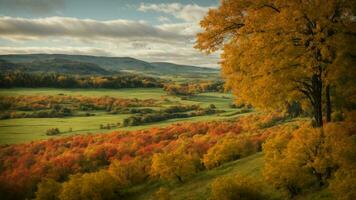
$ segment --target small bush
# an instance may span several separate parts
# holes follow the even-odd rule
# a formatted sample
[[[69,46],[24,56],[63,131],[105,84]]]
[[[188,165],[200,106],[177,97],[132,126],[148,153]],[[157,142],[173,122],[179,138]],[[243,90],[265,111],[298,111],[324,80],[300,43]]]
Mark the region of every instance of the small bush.
[[[59,200],[59,197],[58,197],[61,191],[61,184],[52,179],[44,179],[38,184],[38,188],[36,194],[36,200]]]
[[[117,195],[118,193],[118,188],[114,179],[110,176],[108,172],[102,170],[97,172],[81,174],[77,174],[70,177],[68,181],[63,183],[62,191],[60,195],[60,200],[88,199],[108,200],[111,199],[119,199]]]
[[[157,177],[163,180],[170,181],[176,181],[183,182],[188,178],[193,175],[199,170],[198,167],[200,163],[199,155],[192,153],[186,152],[188,146],[182,145],[178,147],[173,152],[169,151],[161,153],[157,153],[153,155],[152,159],[151,172],[151,177]]]
[[[261,191],[261,185],[258,183],[247,177],[239,176],[233,177],[225,177],[216,179],[212,184],[211,188],[211,192],[210,199],[213,200],[266,200],[270,198]]]
[[[242,137],[226,137],[212,147],[208,150],[207,154],[205,154],[203,158],[203,162],[206,168],[210,169],[216,167],[217,167],[226,162],[236,160],[242,157],[245,157],[254,153],[258,150],[255,144],[250,140],[246,138]]]
[[[339,122],[344,120],[344,117],[342,112],[333,112],[331,116],[333,122]]]
[[[46,131],[46,135],[51,136],[60,134],[60,130],[57,128],[51,128]]]
[[[137,158],[127,161],[114,160],[110,165],[108,171],[111,176],[115,179],[118,186],[123,187],[127,187],[132,185],[135,184],[144,182],[149,175],[148,176],[148,171],[146,170],[147,166],[146,168],[147,163],[140,157],[135,157]]]
[[[212,109],[216,109],[216,106],[214,104],[210,104],[209,108]]]

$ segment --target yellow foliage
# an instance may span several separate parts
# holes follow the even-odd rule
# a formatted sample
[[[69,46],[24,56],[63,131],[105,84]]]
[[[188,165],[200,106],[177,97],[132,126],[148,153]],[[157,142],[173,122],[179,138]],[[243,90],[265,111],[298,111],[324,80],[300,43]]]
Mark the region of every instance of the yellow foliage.
[[[198,170],[199,157],[194,154],[184,152],[182,148],[178,148],[178,150],[174,152],[167,152],[154,154],[152,159],[151,172],[151,176],[160,178],[164,180],[177,180],[181,182],[186,178],[196,173]]]
[[[322,128],[313,128],[305,124],[294,131],[292,130],[282,131],[269,138],[263,146],[265,161],[263,172],[265,179],[276,188],[284,192],[287,196],[291,197],[295,196],[304,191],[327,185],[330,181],[335,173],[335,178],[330,186],[336,198],[345,199],[356,194],[353,192],[355,188],[354,184],[355,176],[356,159],[354,155],[356,154],[356,136],[354,135],[355,125],[351,122],[345,122],[341,123],[330,123]],[[345,187],[351,190],[347,193]]]
[[[305,125],[293,132],[281,132],[269,139],[267,141],[263,146],[263,150],[265,154],[265,164],[263,172],[265,179],[276,188],[286,193],[286,195],[292,197],[302,192],[304,188],[309,188],[319,181],[321,182],[322,176],[328,168],[329,166],[322,156],[326,155],[324,147],[324,140],[320,130],[311,128]]]
[[[146,164],[143,158],[137,157],[135,159],[128,161],[124,161],[114,160],[110,165],[108,171],[110,174],[116,181],[119,187],[125,187],[129,186],[133,184],[142,182],[147,176],[148,175],[146,171]]]
[[[321,87],[329,85],[338,92],[332,94],[341,96],[345,101],[344,106],[354,105],[356,98],[355,75],[356,77],[355,62],[352,55],[355,50],[356,32],[353,18],[356,1],[348,1],[330,0],[326,1],[316,0],[303,0],[299,1],[283,0],[256,0],[252,1],[240,0],[223,0],[218,8],[210,10],[200,24],[203,29],[197,36],[196,48],[209,53],[222,50],[221,59],[222,73],[226,81],[226,87],[231,89],[235,96],[238,103],[245,103],[250,104],[257,108],[282,111],[288,102],[298,101],[302,105],[312,106],[319,126],[322,124],[320,116],[322,111],[318,107],[321,103],[322,90],[327,89]]]
[[[76,174],[72,176],[71,175],[69,181],[63,183],[62,187],[62,191],[60,195],[60,200],[79,200],[82,198],[81,193],[81,174]]]
[[[347,170],[343,169],[339,169],[335,174],[335,178],[331,181],[330,186],[329,186],[334,195],[335,199],[340,200],[351,200],[356,199],[356,169],[351,169]]]
[[[336,165],[339,167],[335,174],[334,179],[330,183],[330,188],[333,193],[335,198],[339,200],[343,200],[356,199],[356,155],[356,123],[348,121],[343,123],[336,123],[328,124],[325,128],[325,132],[329,135],[332,148],[332,156]]]
[[[78,200],[83,199],[102,200],[117,199],[116,193],[118,188],[114,180],[106,170],[102,170],[102,171],[90,173],[82,174],[84,175],[78,174],[70,177],[69,181],[63,183],[63,189],[60,195],[60,200]]]
[[[38,184],[38,188],[36,192],[36,200],[59,200],[59,197],[58,197],[61,191],[61,184],[52,179],[44,179]]]
[[[257,151],[257,149],[253,143],[248,138],[242,137],[231,136],[227,136],[221,140],[216,144],[208,150],[208,152],[204,155],[203,160],[203,162],[206,168],[210,169],[219,166],[224,163],[230,161],[238,159],[242,157],[248,156]]]
[[[261,184],[254,181],[250,178],[238,175],[234,177],[224,177],[216,179],[212,184],[211,189],[212,189],[210,199],[213,200],[267,200],[268,196],[262,192]]]

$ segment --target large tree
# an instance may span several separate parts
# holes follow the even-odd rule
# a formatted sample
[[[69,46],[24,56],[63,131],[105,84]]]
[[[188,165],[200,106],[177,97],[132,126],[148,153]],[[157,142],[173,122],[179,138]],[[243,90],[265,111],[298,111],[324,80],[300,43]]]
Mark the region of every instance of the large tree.
[[[201,27],[205,30],[197,35],[196,48],[209,53],[220,50],[224,50],[221,56],[222,75],[227,79],[226,85],[231,88],[238,101],[249,103],[259,108],[273,109],[280,108],[296,100],[310,106],[317,126],[322,126],[323,108],[323,95],[325,95],[325,102],[328,120],[330,120],[331,106],[330,90],[337,91],[350,101],[355,102],[355,91],[354,82],[356,73],[355,66],[355,18],[354,14],[356,1],[349,0],[221,0],[221,5],[215,9],[211,9],[201,22]],[[344,84],[348,84],[351,86],[346,88]]]

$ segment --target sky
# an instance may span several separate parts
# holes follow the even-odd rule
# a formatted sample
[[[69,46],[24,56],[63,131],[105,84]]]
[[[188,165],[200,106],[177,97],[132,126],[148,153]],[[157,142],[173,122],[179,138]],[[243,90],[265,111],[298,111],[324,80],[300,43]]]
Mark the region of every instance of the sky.
[[[201,31],[199,23],[209,9],[217,7],[220,0],[147,0],[143,1],[133,0],[0,0],[0,54],[54,53],[106,56],[131,57],[151,62],[171,62],[179,64],[194,65],[208,67],[218,67],[218,54],[207,55],[193,48],[196,34]]]

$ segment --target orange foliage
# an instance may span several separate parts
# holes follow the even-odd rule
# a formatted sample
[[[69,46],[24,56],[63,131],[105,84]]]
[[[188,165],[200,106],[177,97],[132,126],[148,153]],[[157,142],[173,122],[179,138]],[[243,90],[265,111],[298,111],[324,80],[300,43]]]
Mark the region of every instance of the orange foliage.
[[[122,164],[117,164],[117,169],[116,173],[121,173],[120,168],[128,167],[135,161],[129,161],[139,156],[142,160],[146,160],[143,173],[148,172],[153,154],[166,152],[167,153],[175,151],[178,147],[184,144],[185,152],[189,155],[196,155],[200,160],[215,143],[227,136],[236,136],[244,132],[249,132],[248,128],[242,128],[240,124],[243,120],[248,120],[248,116],[241,121],[217,122],[178,123],[164,128],[152,128],[147,130],[127,131],[116,131],[110,134],[82,135],[53,139],[22,144],[8,145],[0,146],[0,194],[7,195],[21,195],[17,199],[25,197],[33,197],[37,183],[44,178],[50,178],[56,181],[62,182],[68,179],[69,175],[80,173],[95,172],[103,167],[107,167],[115,160]],[[254,143],[260,144],[270,133],[269,129],[253,133],[249,136],[250,140]],[[136,177],[136,175],[124,174],[119,177]],[[124,182],[135,183],[135,180],[124,180]]]

